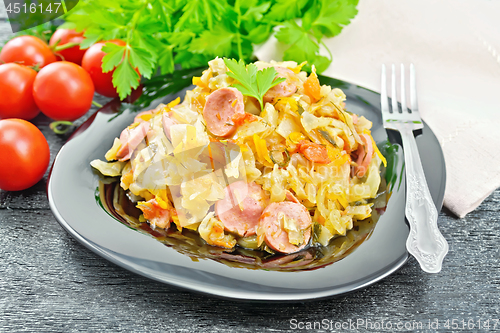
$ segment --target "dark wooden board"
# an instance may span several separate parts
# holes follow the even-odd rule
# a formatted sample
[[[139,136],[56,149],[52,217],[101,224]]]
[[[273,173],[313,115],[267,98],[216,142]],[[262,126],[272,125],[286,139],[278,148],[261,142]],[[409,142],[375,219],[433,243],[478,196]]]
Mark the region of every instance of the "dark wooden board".
[[[70,331],[137,332],[225,332],[298,331],[299,322],[317,322],[323,325],[319,331],[331,331],[330,321],[344,323],[344,327],[359,320],[370,321],[369,325],[361,325],[356,331],[382,332],[376,325],[391,323],[395,328],[398,323],[412,325],[422,321],[423,330],[428,330],[428,322],[438,320],[440,331],[452,331],[444,327],[446,320],[456,319],[461,327],[455,331],[474,331],[478,329],[462,329],[462,320],[467,324],[469,319],[485,321],[489,319],[491,331],[494,319],[500,319],[500,190],[495,191],[479,208],[463,219],[457,219],[444,209],[440,214],[438,223],[451,248],[440,274],[430,275],[422,272],[412,257],[402,269],[378,283],[363,290],[339,297],[325,300],[284,304],[245,303],[219,299],[179,289],[150,280],[125,270],[101,258],[81,245],[62,229],[53,216],[48,206],[45,189],[46,175],[41,182],[30,189],[16,193],[0,191],[0,331],[9,332],[22,331],[65,332]],[[52,161],[67,137],[54,135],[48,128],[49,119],[40,115],[34,121],[49,141]],[[7,38],[5,21],[0,21],[0,42]]]

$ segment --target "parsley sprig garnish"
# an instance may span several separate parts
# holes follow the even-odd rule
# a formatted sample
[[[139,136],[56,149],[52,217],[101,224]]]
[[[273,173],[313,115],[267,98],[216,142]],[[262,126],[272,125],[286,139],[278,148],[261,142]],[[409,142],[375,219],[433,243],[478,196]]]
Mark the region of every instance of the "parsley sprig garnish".
[[[224,58],[224,62],[229,70],[226,74],[238,82],[231,85],[236,88],[244,95],[254,97],[258,100],[262,111],[263,109],[263,98],[267,91],[281,82],[285,81],[285,78],[277,77],[278,74],[274,67],[270,67],[259,70],[255,64],[251,63],[246,66],[243,60],[236,61],[235,59],[230,59]]]

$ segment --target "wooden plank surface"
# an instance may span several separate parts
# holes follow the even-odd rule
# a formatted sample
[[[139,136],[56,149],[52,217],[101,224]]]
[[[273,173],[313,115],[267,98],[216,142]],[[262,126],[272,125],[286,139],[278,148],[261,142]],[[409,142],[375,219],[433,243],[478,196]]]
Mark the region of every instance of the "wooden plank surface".
[[[28,331],[59,332],[78,331],[115,332],[262,332],[301,331],[298,325],[316,322],[322,324],[320,331],[343,331],[335,328],[335,323],[347,325],[363,320],[372,324],[359,326],[356,331],[380,332],[392,330],[377,328],[381,323],[394,325],[394,332],[398,323],[410,325],[421,322],[425,331],[433,331],[428,325],[438,320],[440,331],[452,331],[445,328],[446,321],[455,319],[460,328],[454,331],[477,331],[477,322],[489,320],[491,331],[495,320],[500,319],[500,250],[500,190],[496,191],[476,210],[463,219],[457,219],[444,210],[439,215],[439,225],[451,248],[440,274],[432,275],[423,273],[413,258],[400,270],[371,287],[344,296],[318,301],[283,304],[266,304],[235,302],[201,295],[162,284],[131,273],[101,258],[81,245],[62,229],[50,212],[45,192],[46,177],[31,189],[15,193],[0,191],[0,332]],[[49,141],[52,160],[66,139],[51,132],[48,128],[49,120],[42,115],[33,120]],[[0,21],[0,42],[8,37],[6,21]],[[469,319],[475,320],[475,329],[466,328]],[[500,330],[500,322],[495,329]]]

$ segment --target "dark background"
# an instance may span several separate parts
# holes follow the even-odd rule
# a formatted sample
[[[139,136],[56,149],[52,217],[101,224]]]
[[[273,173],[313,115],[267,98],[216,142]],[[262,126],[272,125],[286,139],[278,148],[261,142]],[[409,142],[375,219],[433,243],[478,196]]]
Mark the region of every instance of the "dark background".
[[[457,219],[445,209],[440,212],[438,224],[450,247],[441,272],[435,275],[423,273],[413,258],[396,273],[365,289],[343,296],[324,300],[285,304],[245,303],[219,299],[182,290],[150,280],[129,272],[103,259],[81,245],[64,231],[53,216],[49,208],[45,190],[47,176],[33,188],[19,192],[0,191],[0,332],[30,331],[61,332],[75,331],[200,332],[222,332],[301,331],[290,324],[292,319],[304,322],[319,322],[326,320],[340,323],[361,320],[387,324],[392,323],[395,332],[397,323],[410,324],[422,321],[425,332],[429,321],[438,320],[440,331],[453,331],[445,328],[446,321],[460,325],[455,331],[477,331],[477,322],[489,320],[491,331],[495,320],[500,320],[500,250],[500,189],[494,192],[480,207],[463,219]],[[54,135],[47,126],[51,121],[41,114],[33,121],[42,131],[50,145],[52,161],[67,137]],[[5,12],[0,8],[0,43],[9,37],[10,31]],[[369,327],[356,330],[378,332],[384,330]],[[475,322],[475,328],[466,328],[470,318]],[[107,100],[96,98],[100,103]],[[86,116],[94,112],[94,107]],[[495,329],[500,330],[500,322]]]

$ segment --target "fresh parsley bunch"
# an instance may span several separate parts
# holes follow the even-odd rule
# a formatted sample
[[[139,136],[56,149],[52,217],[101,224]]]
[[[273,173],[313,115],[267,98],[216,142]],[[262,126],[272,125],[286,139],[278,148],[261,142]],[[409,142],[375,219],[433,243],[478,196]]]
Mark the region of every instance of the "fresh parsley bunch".
[[[332,37],[340,33],[342,29],[357,13],[356,7],[359,0],[159,0],[81,0],[75,9],[66,16],[64,27],[84,31],[86,39],[82,43],[81,48],[87,47],[100,40],[122,39],[127,43],[124,47],[109,43],[102,50],[108,54],[103,60],[103,70],[108,71],[115,69],[113,79],[121,98],[126,97],[139,83],[135,67],[147,79],[157,72],[163,74],[172,73],[176,64],[184,68],[193,68],[203,66],[216,56],[240,59],[249,62],[253,57],[253,45],[266,41],[277,26],[276,38],[288,47],[284,54],[284,60],[305,61],[316,66],[318,72],[325,70],[331,62],[331,55],[327,57],[318,54],[323,37]]]

